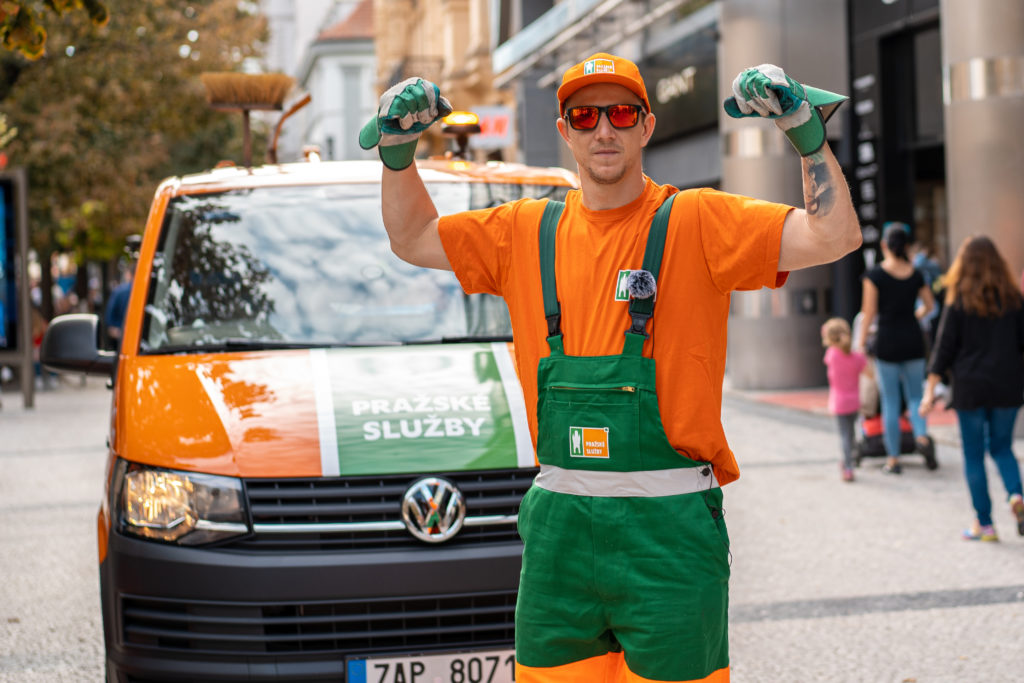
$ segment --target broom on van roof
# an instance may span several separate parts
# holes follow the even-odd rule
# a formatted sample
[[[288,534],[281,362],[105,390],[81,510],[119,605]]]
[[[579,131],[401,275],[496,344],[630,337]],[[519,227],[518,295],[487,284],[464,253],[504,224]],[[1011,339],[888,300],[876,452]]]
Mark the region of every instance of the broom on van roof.
[[[250,111],[259,110],[280,111],[283,107],[284,99],[293,86],[293,79],[289,76],[279,73],[257,74],[249,74],[230,72],[206,72],[199,75],[206,90],[208,102],[214,109],[226,111],[241,111],[243,115],[243,148],[244,164],[248,167],[252,165],[250,122]]]

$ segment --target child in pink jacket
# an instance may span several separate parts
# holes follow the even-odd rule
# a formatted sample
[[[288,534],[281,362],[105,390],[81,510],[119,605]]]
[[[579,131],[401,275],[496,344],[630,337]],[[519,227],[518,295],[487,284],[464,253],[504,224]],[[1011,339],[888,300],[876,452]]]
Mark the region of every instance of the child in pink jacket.
[[[841,318],[830,318],[821,328],[822,343],[827,349],[824,356],[824,363],[827,367],[829,387],[828,408],[837,418],[842,450],[841,473],[842,480],[848,482],[854,481],[852,452],[854,439],[854,431],[860,406],[859,393],[859,377],[867,365],[867,359],[863,353],[851,350],[851,330],[847,321]]]

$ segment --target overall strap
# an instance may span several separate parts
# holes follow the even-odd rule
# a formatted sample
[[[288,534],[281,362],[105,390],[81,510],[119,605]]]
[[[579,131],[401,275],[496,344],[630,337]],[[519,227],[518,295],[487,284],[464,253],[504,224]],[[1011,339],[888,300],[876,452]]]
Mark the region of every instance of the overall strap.
[[[563,202],[548,199],[542,216],[539,232],[539,246],[541,277],[543,291],[544,311],[547,322],[548,336],[547,340],[552,354],[563,352],[562,336],[560,326],[561,321],[560,306],[557,296],[555,264],[556,235],[560,218],[565,207]]]
[[[651,224],[645,250],[643,269],[650,272],[656,283],[658,278],[661,264],[671,210],[677,193],[673,193],[663,203],[656,212]],[[647,337],[646,327],[648,320],[652,317],[655,300],[655,294],[645,299],[630,297],[629,312],[631,319],[631,327],[626,331],[623,354],[628,355],[642,355],[643,344]]]

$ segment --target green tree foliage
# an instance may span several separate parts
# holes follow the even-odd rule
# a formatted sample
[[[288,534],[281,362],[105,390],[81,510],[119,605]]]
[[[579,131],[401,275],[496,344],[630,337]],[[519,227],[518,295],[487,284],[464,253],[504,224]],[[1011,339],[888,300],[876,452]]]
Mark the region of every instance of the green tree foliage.
[[[33,2],[29,0],[0,0],[0,43],[5,49],[19,52],[29,59],[38,59],[44,55],[47,41],[47,32],[43,24],[43,15],[48,12],[60,17],[66,12],[72,10],[85,10],[91,22],[97,26],[104,26],[109,18],[105,5],[97,0],[44,0]]]
[[[240,70],[245,59],[258,56],[267,33],[264,19],[238,0],[103,0],[111,15],[105,26],[95,27],[87,13],[70,11],[50,27],[46,55],[34,61],[9,53],[0,60],[0,107],[20,133],[6,148],[11,164],[27,167],[29,178],[29,214],[33,245],[42,255],[55,249],[74,250],[78,262],[113,259],[119,254],[125,234],[141,232],[155,188],[163,177],[207,169],[226,158],[241,158],[241,115],[211,110],[199,79],[200,72]]]
[[[6,115],[0,113],[0,150],[7,146],[17,135],[17,128],[10,127]]]

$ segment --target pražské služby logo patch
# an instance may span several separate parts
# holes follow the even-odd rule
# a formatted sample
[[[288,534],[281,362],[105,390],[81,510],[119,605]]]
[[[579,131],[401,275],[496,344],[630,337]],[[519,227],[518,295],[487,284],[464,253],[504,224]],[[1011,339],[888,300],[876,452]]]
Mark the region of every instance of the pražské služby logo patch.
[[[607,59],[595,59],[584,62],[584,75],[599,73],[615,73],[614,61]]]
[[[616,280],[614,300],[617,301],[629,301],[630,297],[630,294],[627,281],[633,270],[619,270],[618,275]]]
[[[605,427],[581,427],[571,426],[569,436],[571,457],[600,458],[610,458],[609,441],[609,429]]]

